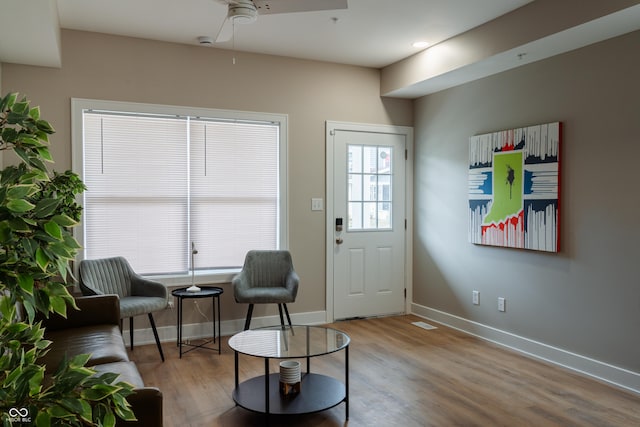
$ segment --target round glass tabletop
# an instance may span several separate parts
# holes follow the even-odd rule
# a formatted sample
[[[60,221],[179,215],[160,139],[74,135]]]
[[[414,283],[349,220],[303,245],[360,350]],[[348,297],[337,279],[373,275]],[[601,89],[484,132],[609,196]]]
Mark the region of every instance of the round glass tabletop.
[[[232,336],[229,340],[229,345],[234,351],[251,356],[267,358],[299,358],[319,356],[338,351],[348,346],[350,342],[349,336],[345,333],[335,329],[319,326],[307,326],[295,325],[283,328],[281,325],[247,330]]]

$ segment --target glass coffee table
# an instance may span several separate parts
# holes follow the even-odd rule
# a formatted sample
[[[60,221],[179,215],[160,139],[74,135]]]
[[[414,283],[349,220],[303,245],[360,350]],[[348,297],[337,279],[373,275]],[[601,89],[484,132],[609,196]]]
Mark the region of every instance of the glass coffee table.
[[[266,414],[305,414],[327,410],[345,401],[346,417],[347,421],[349,416],[348,383],[349,364],[348,350],[350,339],[346,333],[330,328],[318,326],[304,326],[296,325],[284,328],[280,325],[243,331],[229,338],[229,346],[235,351],[235,387],[232,396],[237,405],[251,411]],[[269,360],[273,359],[306,359],[306,372],[301,373],[301,392],[294,396],[281,396],[279,389],[279,373],[269,373]],[[336,352],[343,350],[345,355],[345,371],[344,382],[332,377],[311,372],[310,364],[312,358]],[[239,383],[239,354],[263,358],[265,370],[264,374]]]

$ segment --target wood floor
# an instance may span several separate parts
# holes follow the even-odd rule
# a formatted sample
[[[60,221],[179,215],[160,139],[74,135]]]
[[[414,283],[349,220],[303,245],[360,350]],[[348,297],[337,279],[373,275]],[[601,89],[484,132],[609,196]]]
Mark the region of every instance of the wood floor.
[[[333,426],[537,426],[640,426],[640,396],[560,368],[524,356],[440,325],[434,330],[424,330],[410,323],[421,320],[414,316],[393,317],[339,322],[331,326],[350,334],[350,418],[345,421],[345,403],[323,412],[304,416],[271,417],[270,426],[328,427]],[[137,365],[146,384],[160,387],[164,396],[164,426],[266,426],[264,417],[235,406],[231,394],[234,384],[234,354],[227,345],[228,337],[222,337],[222,356],[216,352],[198,349],[178,358],[178,350],[174,343],[163,344],[166,361],[161,362],[155,345],[140,346],[130,353]],[[344,351],[312,360],[312,370],[340,378],[344,375]],[[240,356],[240,381],[263,373],[264,365],[262,359]],[[278,371],[274,360],[272,372]]]

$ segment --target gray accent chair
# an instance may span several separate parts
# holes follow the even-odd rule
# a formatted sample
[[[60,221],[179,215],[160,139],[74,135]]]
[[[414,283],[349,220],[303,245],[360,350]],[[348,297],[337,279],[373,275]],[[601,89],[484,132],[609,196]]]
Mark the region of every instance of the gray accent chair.
[[[293,267],[292,259],[290,253],[284,250],[273,250],[269,251],[259,250],[252,250],[247,253],[243,267],[240,273],[233,278],[232,282],[236,303],[249,303],[244,329],[249,330],[254,304],[267,304],[274,303],[278,305],[281,324],[284,329],[283,307],[290,327],[291,321],[286,304],[295,302],[299,283],[299,278]]]
[[[122,318],[129,318],[130,341],[132,351],[134,342],[133,335],[133,317],[138,315],[147,314],[151,325],[157,346],[164,363],[164,357],[152,313],[166,308],[168,304],[166,287],[160,283],[148,280],[134,272],[127,260],[122,257],[109,258],[80,261],[79,272],[79,283],[83,295],[117,294],[119,298],[120,312],[120,326],[122,330]]]

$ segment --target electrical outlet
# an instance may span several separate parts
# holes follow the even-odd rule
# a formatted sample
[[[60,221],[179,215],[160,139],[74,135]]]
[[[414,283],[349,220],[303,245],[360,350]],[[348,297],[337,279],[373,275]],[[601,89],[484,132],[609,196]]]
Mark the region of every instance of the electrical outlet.
[[[501,312],[505,312],[506,310],[506,301],[504,297],[498,297],[498,310]]]
[[[475,305],[479,305],[480,304],[479,297],[480,299],[480,295],[479,291],[475,290],[473,290],[472,299],[473,304]]]

